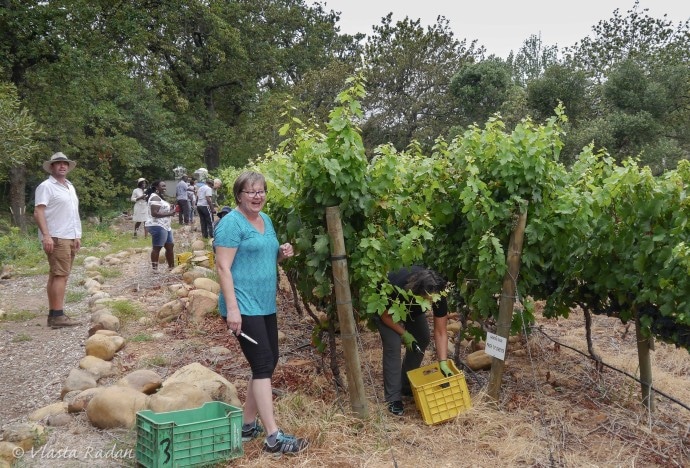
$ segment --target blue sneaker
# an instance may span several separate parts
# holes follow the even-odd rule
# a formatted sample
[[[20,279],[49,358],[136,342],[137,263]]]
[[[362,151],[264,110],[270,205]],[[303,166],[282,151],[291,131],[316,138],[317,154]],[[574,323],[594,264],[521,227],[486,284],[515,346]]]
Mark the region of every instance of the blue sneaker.
[[[248,442],[258,437],[264,433],[264,428],[256,422],[255,422],[253,426],[248,429],[242,429],[242,442]]]
[[[276,441],[274,445],[269,445],[267,440],[264,442],[263,451],[279,455],[284,453],[287,454],[296,454],[307,448],[308,442],[304,439],[298,438],[294,436],[284,434],[282,430],[279,430],[277,436]]]

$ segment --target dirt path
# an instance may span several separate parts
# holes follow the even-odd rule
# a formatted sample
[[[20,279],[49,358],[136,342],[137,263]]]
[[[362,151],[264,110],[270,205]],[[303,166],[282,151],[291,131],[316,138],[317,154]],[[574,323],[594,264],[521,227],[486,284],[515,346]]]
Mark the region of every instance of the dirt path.
[[[78,258],[68,284],[68,295],[78,300],[66,304],[66,313],[82,322],[80,326],[54,330],[46,326],[47,300],[45,289],[47,275],[20,276],[0,281],[0,308],[10,315],[16,314],[23,320],[3,320],[0,324],[0,403],[0,429],[9,423],[26,421],[29,414],[37,409],[59,401],[64,380],[85,354],[84,346],[89,330],[89,296],[84,287],[85,270]],[[232,382],[236,382],[240,398],[244,399],[247,370],[244,360],[214,355],[207,352],[214,346],[224,346],[232,351],[232,356],[240,356],[241,352],[235,339],[229,336],[219,317],[208,317],[201,325],[191,326],[182,319],[171,323],[143,325],[136,321],[124,323],[120,334],[128,340],[125,348],[118,353],[113,361],[121,373],[116,378],[100,380],[99,385],[107,385],[128,372],[140,368],[153,369],[164,379],[178,368],[193,362],[198,362],[218,372]],[[99,430],[92,427],[83,413],[75,415],[67,426],[49,427],[47,442],[34,452],[25,454],[18,465],[24,467],[135,466],[134,451],[136,435],[134,430]],[[133,302],[151,315],[172,298],[167,289],[168,285],[182,282],[181,275],[166,273],[151,275],[148,269],[148,250],[139,246],[136,253],[125,258],[117,268],[120,273],[108,275],[102,289],[113,297]],[[293,307],[293,314],[283,314],[278,323],[291,319],[291,335],[281,346],[284,364],[299,355],[302,362],[310,362],[311,349],[302,345],[309,342],[310,326],[296,318]],[[297,388],[303,372],[277,372],[275,379],[290,388]],[[176,251],[185,251],[196,237],[194,233],[178,230],[176,234]],[[279,295],[279,309],[290,303],[282,291]],[[80,252],[80,257],[101,255],[95,250]],[[132,340],[136,336],[147,336],[145,341]]]
[[[40,408],[59,401],[64,380],[85,354],[84,343],[88,336],[89,321],[88,296],[83,286],[78,286],[84,280],[84,268],[76,265],[68,283],[69,295],[80,299],[66,304],[66,314],[82,322],[79,326],[55,330],[47,327],[47,298],[45,290],[47,275],[41,275],[11,278],[0,283],[0,308],[9,314],[16,314],[20,317],[34,317],[27,320],[3,321],[0,325],[0,354],[4,363],[0,368],[0,402],[0,428],[10,423],[26,421],[29,414]],[[130,452],[118,457],[92,458],[95,453],[103,454],[110,447],[119,445],[121,440],[132,439],[125,431],[98,431],[89,424],[84,414],[74,415],[69,425],[49,428],[46,443],[33,451],[27,452],[18,462],[18,466],[34,467],[101,466],[108,467],[133,466],[134,454]]]
[[[0,355],[3,362],[0,368],[0,380],[3,384],[0,388],[0,426],[23,419],[27,414],[38,408],[53,403],[59,398],[63,380],[70,370],[84,355],[84,344],[88,331],[87,302],[71,303],[67,313],[81,320],[83,324],[77,327],[54,330],[47,326],[47,300],[45,288],[47,275],[39,275],[5,280],[0,285],[0,308],[10,314],[19,313],[23,316],[33,315],[36,317],[23,321],[4,321],[0,327]],[[72,279],[78,281],[79,271]]]

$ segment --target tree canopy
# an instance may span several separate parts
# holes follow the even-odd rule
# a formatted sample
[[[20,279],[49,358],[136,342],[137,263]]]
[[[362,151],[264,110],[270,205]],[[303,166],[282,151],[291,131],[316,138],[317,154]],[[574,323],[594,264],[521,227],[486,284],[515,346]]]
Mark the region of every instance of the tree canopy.
[[[616,9],[611,18],[593,25],[593,34],[561,52],[533,34],[518,51],[505,59],[487,56],[477,42],[455,37],[446,18],[440,17],[430,27],[411,17],[395,22],[389,14],[367,36],[340,34],[338,13],[319,3],[307,5],[304,0],[172,0],[166,3],[148,0],[91,1],[87,0],[5,0],[0,8],[0,78],[4,113],[10,116],[0,131],[2,197],[9,195],[12,208],[26,206],[25,197],[43,176],[37,162],[59,149],[80,162],[72,176],[80,188],[85,214],[117,208],[138,177],[171,178],[175,167],[206,167],[213,172],[230,165],[240,167],[280,142],[286,119],[325,125],[336,97],[345,89],[345,78],[361,72],[363,78],[362,115],[358,119],[367,156],[372,157],[380,145],[389,144],[398,150],[416,145],[429,150],[439,138],[459,136],[473,123],[481,126],[498,112],[509,129],[528,116],[544,122],[561,102],[567,116],[561,160],[569,165],[589,143],[620,161],[632,155],[658,175],[689,155],[690,97],[690,25],[652,17],[637,4],[625,14]]]
[[[365,144],[369,147],[388,142],[401,150],[415,139],[430,147],[436,138],[457,121],[455,109],[449,96],[451,79],[464,63],[474,60],[483,51],[476,48],[476,41],[469,44],[464,40],[460,41],[455,38],[445,18],[439,17],[436,24],[425,28],[421,26],[420,21],[407,18],[394,24],[390,13],[376,26],[364,49],[364,74],[367,84],[367,93],[362,102],[367,114],[363,129]]]

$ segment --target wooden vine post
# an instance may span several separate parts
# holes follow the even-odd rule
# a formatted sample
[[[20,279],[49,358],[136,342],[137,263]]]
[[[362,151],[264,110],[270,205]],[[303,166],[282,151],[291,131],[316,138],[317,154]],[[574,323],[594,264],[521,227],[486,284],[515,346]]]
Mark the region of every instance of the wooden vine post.
[[[653,338],[644,336],[641,331],[642,325],[641,325],[638,311],[635,308],[635,324],[637,345],[642,397],[642,402],[649,412],[654,412],[655,408],[655,402],[652,387],[652,369],[650,353],[650,349],[653,349]]]
[[[368,409],[365,395],[357,344],[356,327],[353,313],[346,254],[339,207],[326,207],[326,218],[331,248],[331,259],[338,317],[346,367],[346,371],[351,407],[358,417],[363,419],[368,417]]]
[[[501,295],[499,302],[499,313],[496,330],[497,335],[507,340],[509,338],[516,292],[516,285],[520,267],[520,258],[522,249],[527,218],[527,210],[525,206],[525,211],[519,214],[517,219],[517,223],[510,237],[507,258],[507,271],[504,276]],[[488,388],[488,394],[496,403],[499,398],[501,383],[505,365],[505,360],[493,357]]]

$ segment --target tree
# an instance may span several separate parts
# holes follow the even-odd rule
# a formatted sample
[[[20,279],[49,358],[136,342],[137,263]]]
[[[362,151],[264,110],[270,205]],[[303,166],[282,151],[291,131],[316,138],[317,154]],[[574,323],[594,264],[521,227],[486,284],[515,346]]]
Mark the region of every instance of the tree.
[[[468,125],[473,123],[480,124],[486,121],[493,114],[499,111],[501,107],[507,99],[512,86],[511,71],[509,65],[501,59],[496,57],[491,58],[474,63],[465,63],[453,77],[451,81],[449,91],[455,101],[459,112],[462,125]]]
[[[600,22],[592,28],[595,34],[566,49],[565,59],[569,67],[583,73],[592,82],[586,100],[589,108],[569,130],[565,153],[570,156],[576,155],[579,148],[592,142],[598,147],[606,148],[618,162],[630,156],[638,157],[643,165],[649,165],[656,174],[674,167],[677,160],[687,158],[690,153],[687,131],[690,120],[690,79],[687,65],[690,60],[690,20],[673,25],[665,16],[661,19],[650,17],[647,9],[640,9],[637,1],[624,17],[617,8],[611,19]]]
[[[261,93],[285,87],[298,81],[309,70],[327,63],[333,56],[348,55],[348,42],[337,34],[335,26],[338,16],[334,12],[326,13],[320,5],[308,7],[303,0],[239,0],[231,3],[224,0],[196,1],[178,0],[166,2],[153,9],[146,0],[132,0],[125,3],[133,20],[134,35],[127,38],[128,55],[144,62],[153,80],[163,84],[162,92],[183,102],[185,107],[174,109],[183,115],[185,127],[205,141],[203,159],[209,170],[218,167],[224,155],[225,141],[231,138],[233,128],[247,121],[246,113],[254,113]],[[120,14],[111,17],[114,24],[120,22]]]
[[[546,119],[554,114],[554,110],[560,102],[564,105],[569,119],[576,122],[591,113],[591,104],[590,89],[591,85],[584,72],[563,64],[553,64],[546,69],[541,77],[529,81],[526,86],[528,108],[534,112],[535,118]]]
[[[37,151],[36,138],[42,132],[26,108],[21,107],[16,87],[12,83],[0,82],[0,153],[2,157],[0,161],[0,181],[4,182],[8,180],[8,172],[10,168],[24,164]]]
[[[0,16],[0,81],[8,83],[3,85],[3,112],[9,112],[6,129],[2,138],[5,152],[0,163],[0,180],[9,180],[10,204],[13,222],[23,230],[26,229],[25,209],[26,205],[27,164],[37,149],[34,138],[40,136],[31,129],[33,125],[30,110],[22,106],[22,97],[25,92],[25,78],[29,69],[40,64],[51,63],[58,60],[61,40],[48,40],[50,25],[60,24],[64,15],[57,11],[44,8],[37,2],[10,1],[5,1]]]
[[[168,179],[173,176],[172,169],[178,164],[200,165],[203,143],[186,133],[172,113],[164,108],[155,91],[139,78],[129,76],[129,68],[124,62],[112,56],[96,57],[82,51],[72,50],[64,54],[61,61],[30,71],[28,84],[32,91],[25,100],[47,131],[45,138],[40,141],[44,155],[60,150],[78,162],[77,168],[70,173],[70,178],[78,188],[82,212],[87,215],[100,213],[114,205],[114,200],[124,200],[135,180],[142,175],[151,180],[158,178]]]
[[[230,165],[240,167],[264,152],[269,148],[276,147],[285,138],[278,131],[285,122],[286,116],[320,127],[328,121],[331,110],[337,96],[343,89],[343,77],[355,73],[355,63],[351,60],[334,59],[331,63],[322,68],[309,71],[297,82],[292,86],[267,90],[258,96],[257,101],[251,111],[245,112],[236,125],[229,129],[226,144],[232,151],[227,151],[223,159],[223,165]]]
[[[632,9],[627,11],[627,16],[622,16],[619,9],[615,9],[611,19],[601,21],[593,27],[594,37],[587,37],[572,47],[565,49],[566,61],[573,63],[599,82],[603,82],[610,69],[625,60],[631,59],[650,67],[672,63],[687,63],[690,58],[690,20],[680,23],[676,26],[664,16],[660,19],[648,16],[648,9],[639,9],[639,0],[636,1]]]
[[[416,140],[426,147],[430,147],[438,136],[446,133],[451,126],[457,122],[457,113],[449,97],[449,89],[452,78],[464,63],[472,61],[483,53],[483,49],[475,49],[476,41],[467,46],[466,42],[456,40],[445,18],[439,16],[436,23],[425,30],[420,24],[420,20],[413,21],[408,18],[393,24],[392,13],[381,19],[381,24],[374,27],[374,33],[366,44],[364,52],[364,74],[367,84],[367,94],[363,101],[363,106],[366,111],[365,121],[362,127],[363,136],[367,147],[372,147],[389,142],[399,149],[405,148],[412,140]]]
[[[656,173],[675,167],[677,159],[688,158],[688,148],[687,125],[690,114],[690,72],[686,66],[676,65],[658,68],[656,72],[663,72],[658,76],[648,72],[638,63],[632,60],[625,60],[611,70],[603,87],[603,94],[611,111],[608,117],[613,131],[613,146],[608,149],[620,159],[627,154],[639,154],[642,164],[649,165]],[[685,150],[681,147],[685,142]]]
[[[144,173],[148,178],[169,173],[173,166],[168,160],[183,155],[201,154],[170,112],[164,110],[153,81],[139,69],[141,64],[128,59],[123,54],[124,34],[109,32],[108,25],[118,31],[131,31],[131,22],[107,22],[119,10],[98,3],[74,1],[68,2],[52,1],[31,3],[9,2],[1,18],[4,34],[0,36],[0,50],[7,52],[2,57],[2,69],[10,71],[4,75],[16,86],[22,103],[46,131],[38,141],[38,150],[43,156],[62,151],[78,161],[78,167],[70,176],[78,186],[83,213],[90,214],[111,206],[121,193],[127,193],[135,179]],[[11,177],[11,192],[25,196],[20,180],[36,181],[44,176],[39,165],[30,168],[24,179]]]
[[[517,54],[513,56],[512,50],[506,62],[513,68],[513,77],[516,82],[522,85],[528,84],[531,81],[541,77],[545,70],[552,65],[558,63],[558,50],[556,46],[546,46],[542,43],[541,34],[537,35],[532,35],[526,39]]]
[[[26,223],[23,215],[26,209],[24,196],[26,183],[26,163],[32,160],[36,153],[38,145],[35,140],[42,132],[26,108],[21,107],[16,87],[12,83],[0,82],[0,156],[0,182],[13,181],[10,192],[10,208],[13,223],[20,228],[22,233],[26,233]]]
[[[226,154],[240,165],[266,149],[263,129],[271,129],[275,102],[284,100],[290,88],[310,71],[336,59],[343,60],[356,56],[357,39],[336,34],[337,13],[327,12],[319,5],[308,8],[303,0],[172,1],[125,0],[114,3],[83,0],[20,1],[6,0],[0,18],[0,74],[16,86],[21,102],[47,132],[39,142],[39,152],[44,155],[60,150],[80,162],[71,177],[80,187],[80,199],[85,214],[100,211],[125,195],[138,176],[169,178],[175,166],[216,168]],[[236,144],[239,151],[228,149],[225,142]],[[38,168],[27,175],[43,176]]]

